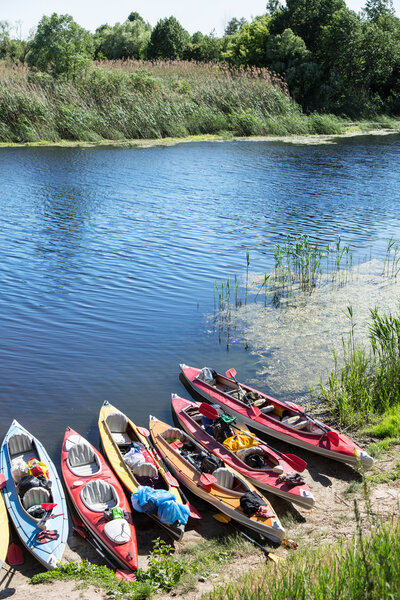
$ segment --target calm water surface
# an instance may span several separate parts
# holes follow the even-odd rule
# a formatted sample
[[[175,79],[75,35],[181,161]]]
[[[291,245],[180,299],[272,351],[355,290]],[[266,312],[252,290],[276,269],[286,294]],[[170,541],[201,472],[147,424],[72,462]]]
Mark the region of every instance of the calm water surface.
[[[97,416],[101,404],[106,398],[144,425],[150,412],[170,421],[170,392],[186,393],[178,378],[178,363],[215,366],[220,371],[235,365],[243,380],[255,374],[251,357],[241,345],[232,345],[229,352],[207,328],[205,315],[213,312],[213,281],[243,273],[248,248],[253,270],[271,268],[274,244],[289,234],[308,233],[314,241],[330,242],[339,234],[352,246],[356,261],[370,256],[383,257],[388,238],[400,236],[400,137],[353,138],[333,145],[307,146],[255,142],[186,144],[146,149],[13,148],[0,150],[0,278],[0,437],[15,417],[46,444],[53,456],[57,458],[65,426],[70,425],[97,444]]]

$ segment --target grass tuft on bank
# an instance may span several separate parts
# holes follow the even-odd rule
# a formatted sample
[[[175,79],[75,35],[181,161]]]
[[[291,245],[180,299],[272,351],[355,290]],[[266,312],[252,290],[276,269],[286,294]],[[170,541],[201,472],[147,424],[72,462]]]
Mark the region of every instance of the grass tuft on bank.
[[[358,521],[358,533],[350,543],[345,542],[329,546],[306,549],[296,554],[289,555],[284,563],[275,566],[270,563],[261,569],[248,573],[240,582],[218,588],[207,596],[208,600],[290,600],[319,600],[323,598],[361,600],[392,600],[400,596],[400,526],[398,521],[390,523],[375,522],[368,533],[362,533],[360,518],[356,507],[356,517]]]

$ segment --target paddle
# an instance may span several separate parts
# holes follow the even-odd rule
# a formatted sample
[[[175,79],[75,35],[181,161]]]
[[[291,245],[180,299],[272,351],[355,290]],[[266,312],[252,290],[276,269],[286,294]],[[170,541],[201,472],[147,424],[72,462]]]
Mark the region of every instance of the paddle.
[[[37,527],[41,528],[45,526],[46,522],[50,515],[52,510],[58,505],[55,503],[44,503],[40,505],[45,511],[46,511],[44,515],[41,520],[37,523]]]
[[[287,406],[293,411],[298,414],[303,415],[309,420],[313,423],[319,428],[325,431],[326,435],[331,442],[335,445],[339,445],[340,438],[339,434],[326,426],[322,424],[307,413],[305,411],[303,408],[290,402],[282,402]]]
[[[200,482],[201,486],[205,488],[209,488],[217,482],[216,477],[211,474],[202,472],[200,478]]]
[[[231,426],[242,433],[249,436],[257,441],[261,444],[269,448],[274,452],[280,456],[293,468],[300,473],[304,471],[307,466],[307,464],[304,460],[297,456],[291,453],[287,454],[282,453],[270,446],[264,441],[251,434],[251,433],[243,430],[232,423],[231,422]],[[216,409],[212,406],[205,403],[201,403],[198,408],[200,413],[208,418],[212,419],[216,419],[220,418],[220,415]]]
[[[266,558],[272,562],[279,563],[282,559],[282,558],[270,552],[255,540],[245,533],[234,524],[229,516],[220,513],[213,515],[214,519],[222,523],[229,523],[233,527],[246,539],[261,550],[266,556]]]
[[[137,427],[136,428],[138,432],[138,433],[144,437],[148,438],[150,435],[150,433],[148,429],[144,427],[139,427],[141,426]]]
[[[234,381],[243,395],[241,401],[244,401],[246,399],[247,395],[236,378],[237,371],[236,373],[236,369],[232,368],[227,371],[226,372],[226,376]],[[251,404],[249,404],[248,407],[249,412],[251,417],[254,418],[258,417],[262,414],[259,408],[254,406]]]
[[[22,550],[16,543],[12,542],[9,547],[8,550],[7,554],[6,561],[10,566],[19,566],[23,564],[24,564],[24,559]]]
[[[324,431],[327,437],[334,445],[338,445],[340,440],[340,436],[337,432],[326,426],[321,424],[312,417],[307,413],[300,407],[290,402],[280,401],[291,410],[295,412],[300,415],[303,415],[318,427]],[[240,390],[244,393],[244,392],[239,383],[235,377],[237,373],[235,369],[231,368],[230,370],[226,371],[226,376],[232,379],[238,386]],[[254,409],[254,416],[258,417],[262,413],[258,408],[253,406],[252,409]]]
[[[137,427],[138,431],[145,437],[148,437],[149,447],[148,449],[153,456],[154,459],[160,463],[164,470],[164,476],[167,483],[173,487],[179,488],[179,491],[182,498],[186,503],[190,511],[189,516],[195,519],[202,519],[201,515],[197,510],[188,500],[180,487],[179,483],[173,475],[169,471],[167,466],[164,461],[162,457],[153,443],[151,439],[149,430],[142,427]]]
[[[90,535],[83,522],[72,510],[71,515],[73,523],[73,530],[92,546],[92,547],[103,559],[113,570],[118,568],[114,562],[103,552],[102,548],[95,538]]]

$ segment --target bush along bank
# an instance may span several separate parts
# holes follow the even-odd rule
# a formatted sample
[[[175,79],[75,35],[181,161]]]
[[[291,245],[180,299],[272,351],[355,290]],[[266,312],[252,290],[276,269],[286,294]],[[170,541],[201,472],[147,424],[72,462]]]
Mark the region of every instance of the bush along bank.
[[[317,114],[305,115],[288,94],[285,84],[266,69],[230,69],[221,65],[180,62],[146,63],[129,61],[116,64],[100,63],[72,81],[54,78],[47,73],[33,73],[24,67],[9,67],[0,64],[0,142],[11,143],[70,140],[97,142],[105,140],[155,139],[168,137],[183,138],[190,135],[215,134],[242,136],[309,134],[334,134],[343,132],[348,123],[339,117]]]

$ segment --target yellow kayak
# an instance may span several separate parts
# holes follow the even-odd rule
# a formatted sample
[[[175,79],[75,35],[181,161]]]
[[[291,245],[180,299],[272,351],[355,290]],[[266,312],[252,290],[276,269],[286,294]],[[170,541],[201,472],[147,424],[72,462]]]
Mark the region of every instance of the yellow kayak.
[[[179,483],[163,466],[154,448],[143,433],[145,430],[137,426],[123,413],[106,400],[100,410],[98,423],[103,450],[113,470],[121,482],[130,494],[136,493],[140,485],[149,485],[156,489],[165,490],[171,493],[179,504],[187,504],[182,498],[179,489]],[[145,460],[138,465],[130,466],[125,462],[124,458],[132,448],[134,444],[141,452]],[[180,522],[169,525],[162,523],[155,514],[148,514],[158,523],[179,539],[183,536],[184,527]]]
[[[6,507],[4,501],[2,492],[0,492],[0,569],[6,559],[9,543],[9,528],[7,512]]]

